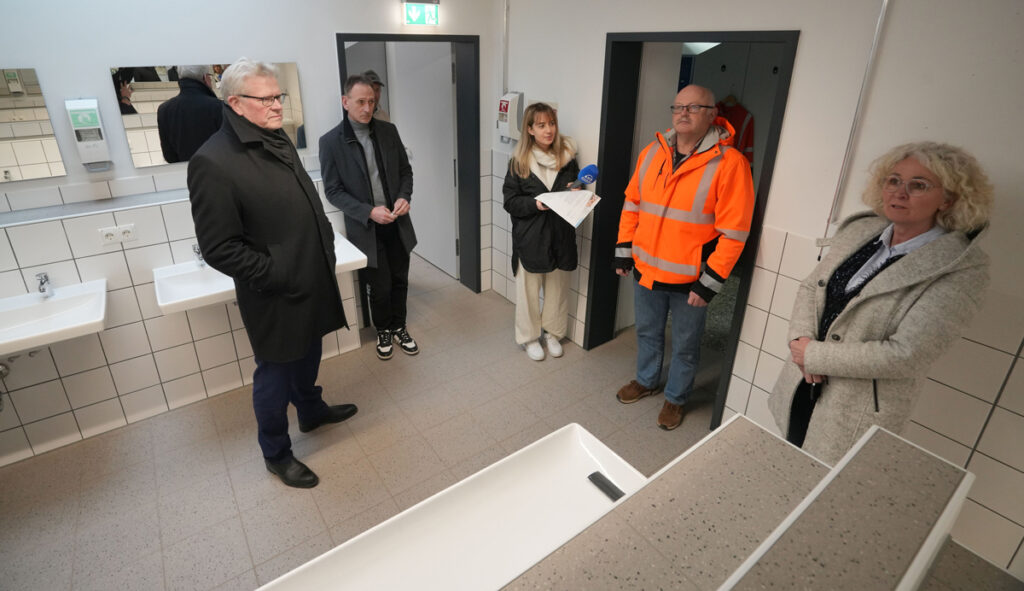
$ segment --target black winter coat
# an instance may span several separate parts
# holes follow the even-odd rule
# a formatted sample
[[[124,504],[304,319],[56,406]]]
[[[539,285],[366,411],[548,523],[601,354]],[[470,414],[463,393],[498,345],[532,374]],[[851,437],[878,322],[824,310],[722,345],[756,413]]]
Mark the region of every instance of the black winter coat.
[[[333,229],[326,217],[316,187],[303,168],[297,152],[282,131],[267,132],[225,107],[223,126],[196,153],[188,164],[188,186],[198,242],[207,264],[234,279],[238,306],[256,357],[263,361],[286,362],[302,358],[316,339],[347,324],[336,279]],[[281,156],[268,148],[267,133],[276,133],[287,148]]]
[[[367,256],[369,268],[377,268],[376,224],[370,218],[370,212],[375,207],[367,169],[366,156],[347,118],[343,118],[342,122],[319,139],[319,156],[326,199],[345,213],[346,238]],[[383,169],[380,173],[382,182],[392,204],[402,198],[412,203],[413,173],[396,127],[388,122],[372,119],[370,129]],[[399,216],[395,221],[401,242],[406,252],[411,252],[417,242],[410,215]]]
[[[185,78],[178,81],[180,91],[178,95],[161,104],[157,112],[158,129],[164,159],[170,163],[189,160],[208,138],[219,130],[222,124],[224,104],[206,85],[197,80]]]
[[[577,267],[578,261],[575,228],[551,210],[537,210],[535,197],[549,191],[533,172],[524,179],[513,171],[511,161],[503,184],[504,208],[511,216],[512,226],[512,261],[513,273],[517,273],[519,264],[532,273],[546,273],[556,269],[571,271]],[[576,180],[579,173],[579,165],[572,158],[558,173],[552,186],[553,191],[566,190],[568,184]]]

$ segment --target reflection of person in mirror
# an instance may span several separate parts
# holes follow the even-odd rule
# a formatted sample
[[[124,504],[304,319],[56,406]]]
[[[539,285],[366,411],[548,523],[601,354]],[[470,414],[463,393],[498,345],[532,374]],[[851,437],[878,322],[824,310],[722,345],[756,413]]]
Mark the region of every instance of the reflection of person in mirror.
[[[118,97],[120,113],[123,115],[130,114],[137,114],[137,111],[132,104],[131,97],[133,93],[133,89],[131,85],[131,68],[126,69],[118,69],[112,76],[113,84]]]
[[[898,146],[876,160],[862,200],[875,211],[858,213],[846,219],[828,243],[828,253],[798,287],[788,331],[790,355],[767,402],[781,432],[791,442],[827,464],[835,464],[874,423],[895,433],[903,433],[925,381],[926,372],[970,324],[989,282],[989,258],[978,245],[991,211],[993,189],[976,159],[957,147],[928,141]]]
[[[578,265],[575,228],[536,198],[543,193],[565,190],[579,175],[579,167],[576,161],[576,144],[572,138],[559,134],[556,110],[544,103],[534,103],[526,108],[523,118],[523,135],[510,162],[503,184],[504,208],[510,214],[512,225],[512,269],[516,282],[515,340],[534,361],[545,359],[543,341],[552,357],[560,357],[563,352],[560,340],[566,336],[568,325],[568,298],[570,274]]]
[[[392,123],[372,118],[376,102],[371,80],[361,75],[353,75],[345,81],[342,100],[345,116],[340,124],[323,135],[318,142],[321,170],[326,198],[343,212],[348,239],[368,257],[367,267],[360,271],[361,281],[368,288],[370,315],[377,332],[377,357],[382,360],[391,359],[395,341],[405,354],[416,355],[420,349],[407,330],[407,298],[409,286],[410,253],[418,242],[409,216],[413,187],[413,172],[397,129]]]
[[[216,96],[210,87],[212,77],[209,66],[201,65],[178,66],[180,94],[160,104],[157,113],[158,130],[164,159],[169,163],[189,160],[202,144],[221,127],[224,105]]]
[[[323,335],[347,325],[335,272],[334,234],[313,181],[305,171],[298,153],[282,129],[282,95],[274,66],[241,58],[224,72],[223,83],[226,99],[223,126],[190,158],[187,177],[196,235],[203,257],[210,266],[234,279],[238,307],[256,358],[252,395],[260,445],[267,469],[289,486],[305,488],[316,486],[319,478],[293,455],[288,430],[288,403],[296,407],[300,432],[308,432],[325,424],[342,422],[358,411],[352,404],[328,405],[323,399],[321,386],[315,385],[320,364]]]
[[[380,104],[382,89],[385,85],[379,75],[373,70],[366,70],[362,75],[371,82],[376,103],[373,114],[373,118],[383,121],[390,122],[390,118],[388,112],[382,108]]]
[[[660,428],[671,431],[683,421],[683,407],[692,391],[700,355],[700,346],[708,302],[720,291],[745,247],[754,207],[754,194],[750,166],[744,155],[732,147],[734,131],[726,119],[717,116],[713,92],[692,84],[681,89],[670,108],[673,128],[661,134],[640,153],[636,169],[625,191],[614,263],[619,276],[633,275],[638,362],[636,378],[617,391],[618,400],[627,405],[654,393],[660,384],[667,322],[671,311],[672,349],[663,405],[657,421]]]

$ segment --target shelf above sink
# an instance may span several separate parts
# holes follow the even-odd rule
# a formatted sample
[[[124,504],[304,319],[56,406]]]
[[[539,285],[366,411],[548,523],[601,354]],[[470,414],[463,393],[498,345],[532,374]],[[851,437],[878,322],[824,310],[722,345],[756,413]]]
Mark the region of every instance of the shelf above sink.
[[[102,331],[104,326],[106,303],[106,279],[100,279],[83,283],[56,287],[52,288],[52,295],[44,298],[42,294],[36,292],[0,299],[0,356]]]

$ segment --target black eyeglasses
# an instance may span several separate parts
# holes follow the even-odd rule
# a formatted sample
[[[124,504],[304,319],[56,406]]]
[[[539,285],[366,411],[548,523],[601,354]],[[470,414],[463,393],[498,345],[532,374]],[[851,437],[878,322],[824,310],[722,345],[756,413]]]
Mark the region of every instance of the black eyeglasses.
[[[680,114],[684,109],[691,114],[697,114],[702,109],[711,109],[716,108],[712,105],[706,105],[690,104],[688,105],[671,105],[669,108],[673,114]]]
[[[280,93],[282,94],[261,97],[242,94],[238,96],[255,100],[259,100],[264,107],[271,107],[276,100],[283,106],[287,97],[287,93]]]

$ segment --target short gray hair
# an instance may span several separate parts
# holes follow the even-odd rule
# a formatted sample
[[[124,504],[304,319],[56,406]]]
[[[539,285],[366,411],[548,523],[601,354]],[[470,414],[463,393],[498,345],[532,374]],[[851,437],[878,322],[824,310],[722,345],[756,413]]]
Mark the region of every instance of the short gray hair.
[[[278,69],[272,64],[252,60],[242,57],[223,71],[221,82],[221,90],[224,97],[237,96],[243,93],[245,80],[254,76],[273,77],[276,81],[278,74]]]
[[[178,73],[179,79],[192,79],[205,82],[205,76],[213,71],[209,65],[178,65]]]

